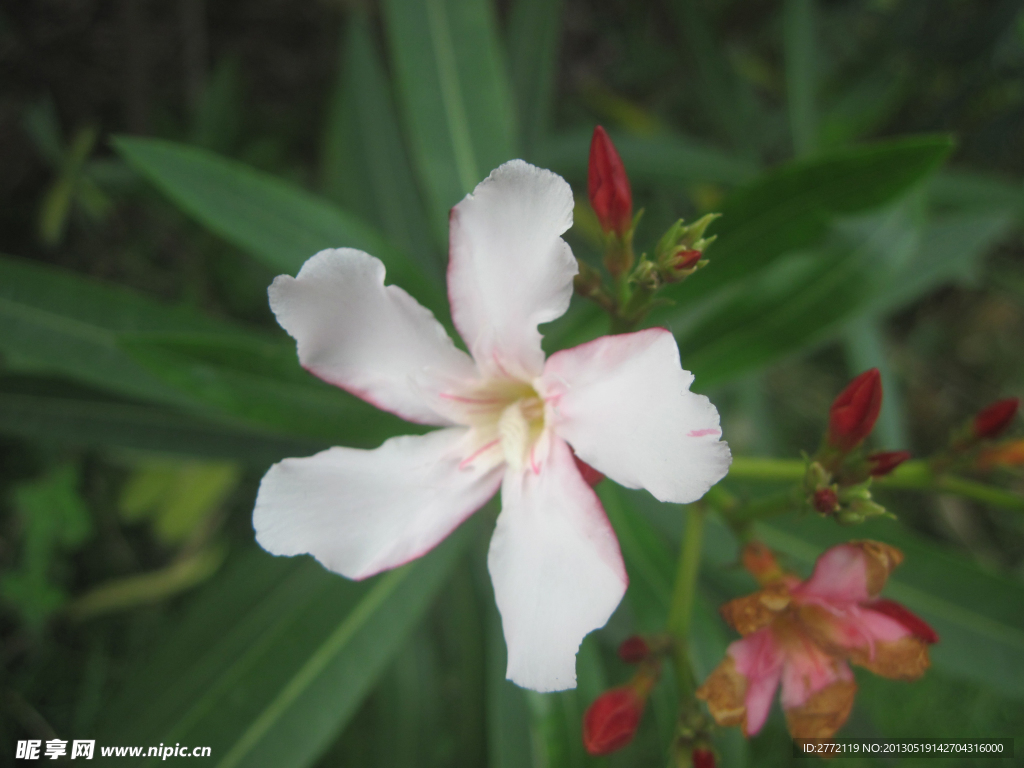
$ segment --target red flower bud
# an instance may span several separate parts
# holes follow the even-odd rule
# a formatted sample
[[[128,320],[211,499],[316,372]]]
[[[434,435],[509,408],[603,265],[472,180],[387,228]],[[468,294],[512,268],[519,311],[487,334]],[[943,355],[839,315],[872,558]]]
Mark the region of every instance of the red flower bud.
[[[911,454],[906,451],[879,451],[868,455],[867,459],[870,465],[869,474],[873,477],[881,477],[891,473],[894,469],[907,460],[911,458]]]
[[[604,755],[622,748],[631,741],[637,729],[644,710],[645,700],[629,685],[607,691],[599,696],[586,711],[583,721],[583,739],[586,750],[592,755]]]
[[[618,656],[625,662],[631,664],[636,664],[641,662],[648,657],[650,653],[650,649],[645,639],[637,634],[628,638],[621,643],[618,649]]]
[[[676,270],[685,270],[694,267],[703,255],[701,251],[693,249],[684,249],[675,254],[674,266]]]
[[[831,488],[822,488],[815,492],[813,498],[813,504],[816,510],[823,514],[831,514],[835,512],[839,509],[839,505],[837,493]]]
[[[900,603],[886,599],[877,599],[865,605],[868,609],[884,615],[898,622],[902,625],[916,637],[929,644],[933,644],[939,641],[938,635],[925,621],[913,613]]]
[[[692,751],[692,760],[693,768],[715,768],[716,765],[715,760],[714,753],[706,749],[697,748]]]
[[[614,232],[621,237],[628,231],[632,224],[632,201],[630,185],[623,163],[610,138],[601,126],[597,126],[594,131],[590,150],[588,172],[588,192],[590,201],[604,232]]]
[[[993,438],[1002,432],[1010,423],[1016,414],[1019,406],[1019,398],[1008,398],[991,404],[976,415],[973,422],[973,435],[977,439]]]
[[[831,407],[827,441],[833,447],[845,453],[855,448],[870,434],[878,417],[882,401],[882,390],[880,373],[876,367],[859,375],[837,396]]]
[[[596,486],[600,482],[605,479],[604,475],[577,457],[574,452],[573,456],[576,466],[585,482],[586,482],[592,487]]]

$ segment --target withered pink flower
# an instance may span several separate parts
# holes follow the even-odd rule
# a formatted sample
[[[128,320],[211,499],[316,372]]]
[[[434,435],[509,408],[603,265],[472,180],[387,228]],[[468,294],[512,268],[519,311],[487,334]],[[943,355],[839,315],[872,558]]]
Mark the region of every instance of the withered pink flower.
[[[921,676],[929,665],[927,646],[939,639],[925,622],[898,603],[876,597],[892,571],[902,560],[902,552],[888,545],[871,541],[856,541],[830,548],[818,559],[812,576],[805,582],[781,571],[765,548],[756,544],[743,558],[764,586],[760,591],[722,606],[723,617],[744,637],[729,646],[726,657],[698,690],[697,695],[706,702],[719,725],[741,725],[746,736],[757,734],[765,723],[776,691],[781,684],[781,702],[793,738],[830,738],[847,721],[857,688],[848,660],[888,678],[910,680]]]

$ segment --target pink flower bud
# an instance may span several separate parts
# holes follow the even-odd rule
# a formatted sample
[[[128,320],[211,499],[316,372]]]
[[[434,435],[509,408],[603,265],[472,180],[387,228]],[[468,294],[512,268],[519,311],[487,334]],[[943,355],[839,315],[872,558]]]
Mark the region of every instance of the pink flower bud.
[[[618,656],[625,662],[631,664],[638,664],[648,657],[650,653],[650,647],[644,638],[638,635],[635,635],[628,638],[621,643],[618,649]]]
[[[978,413],[975,417],[973,423],[973,434],[976,439],[994,438],[1008,426],[1016,414],[1019,406],[1019,398],[1008,398],[993,403]]]
[[[645,700],[630,685],[609,690],[599,696],[586,711],[583,721],[583,739],[586,750],[592,755],[604,755],[622,748],[630,742],[635,734],[644,710]]]
[[[845,453],[855,448],[870,434],[878,417],[882,401],[882,390],[880,373],[876,367],[857,376],[836,398],[831,407],[827,441],[833,447]]]
[[[630,185],[623,163],[610,138],[601,126],[597,126],[594,131],[590,151],[588,173],[588,192],[590,201],[604,232],[615,232],[620,238],[630,229],[632,222],[632,201]]]
[[[870,465],[869,474],[873,477],[881,477],[889,474],[902,463],[911,458],[911,454],[906,451],[879,451],[871,454],[866,458]]]
[[[715,768],[716,764],[715,760],[714,753],[706,749],[697,748],[692,751],[692,758],[693,768]]]

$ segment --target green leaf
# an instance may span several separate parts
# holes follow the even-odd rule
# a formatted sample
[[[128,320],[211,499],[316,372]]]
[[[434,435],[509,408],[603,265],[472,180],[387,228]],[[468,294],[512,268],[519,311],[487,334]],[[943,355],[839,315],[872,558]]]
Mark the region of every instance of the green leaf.
[[[322,249],[348,247],[363,250],[381,259],[388,269],[389,281],[399,284],[436,313],[444,307],[443,296],[438,285],[426,278],[411,259],[389,243],[378,233],[354,216],[338,209],[325,200],[282,180],[206,150],[163,140],[121,136],[113,140],[114,146],[129,164],[150,181],[185,212],[212,231],[271,267],[294,275],[308,258]]]
[[[432,243],[430,230],[401,134],[388,80],[367,17],[355,11],[349,18],[340,64],[338,84],[333,99],[324,145],[323,164],[325,192],[345,208],[358,213],[377,226],[401,249],[415,258],[421,269],[438,283],[442,282],[442,264]]]
[[[0,315],[8,331],[0,340],[8,369],[18,372],[58,374],[111,392],[190,410],[212,420],[232,421],[248,431],[262,430],[330,440],[335,443],[347,440],[366,446],[380,442],[380,436],[397,431],[400,421],[317,379],[300,369],[292,342],[273,342],[182,308],[167,307],[130,291],[51,268],[0,258]]]
[[[756,175],[758,168],[756,164],[725,152],[682,134],[668,133],[642,137],[611,131],[611,135],[632,181],[662,182],[676,185],[698,183],[718,183],[732,186],[749,181]],[[586,179],[591,130],[556,135],[545,140],[531,156],[532,160],[559,173],[574,178]]]
[[[17,485],[13,492],[13,505],[20,520],[20,568],[8,567],[0,580],[0,596],[18,612],[31,631],[38,632],[49,616],[65,602],[66,596],[62,587],[53,581],[63,569],[58,569],[61,550],[74,551],[82,545],[92,532],[92,522],[88,508],[78,492],[79,478],[77,466],[66,464],[54,468],[43,477]]]
[[[888,141],[834,152],[792,162],[771,171],[729,196],[722,209],[723,217],[716,222],[712,233],[719,237],[709,251],[710,266],[668,294],[683,304],[708,296],[726,284],[767,267],[784,254],[813,244],[825,235],[834,216],[856,214],[876,209],[904,194],[934,171],[950,151],[952,144],[949,138],[942,136],[923,136]]]
[[[100,731],[107,743],[182,743],[210,745],[218,768],[241,766],[297,767],[311,765],[353,714],[390,663],[451,572],[470,537],[464,528],[426,557],[367,582],[355,583],[329,573],[308,559],[276,559],[255,551],[238,560],[230,572],[208,588],[156,652],[138,664],[119,698],[110,706]],[[157,764],[154,758],[139,764]]]
[[[0,336],[0,350],[9,369],[20,372],[57,374],[123,394],[182,404],[184,398],[137,366],[117,345],[118,334],[124,332],[169,332],[234,333],[232,326],[210,320],[184,308],[165,306],[123,288],[31,262],[0,257],[0,320],[5,330]]]
[[[486,702],[488,763],[491,768],[529,768],[535,764],[531,747],[530,718],[525,691],[506,679],[507,651],[502,629],[500,616],[493,602],[487,607],[487,657]]]
[[[517,0],[510,13],[508,35],[509,65],[518,114],[522,144],[527,158],[548,130],[553,99],[559,49],[563,0]]]
[[[705,107],[736,148],[746,157],[753,159],[763,138],[758,132],[764,122],[749,84],[738,78],[725,54],[725,48],[717,42],[722,38],[710,25],[698,0],[672,0],[668,7],[681,40],[678,50],[685,51],[695,64],[697,71],[696,84]]]
[[[856,528],[856,536],[887,542],[903,551],[905,558],[901,566],[893,572],[882,594],[902,603],[929,622],[940,636],[940,641],[929,650],[934,666],[954,676],[980,683],[1010,696],[1024,698],[1024,588],[1019,581],[986,571],[961,556],[946,552],[891,521],[875,521]],[[783,520],[757,524],[757,536],[770,546],[790,556],[808,571],[816,558],[828,547],[850,539],[850,531],[826,520],[804,517],[798,520]]]
[[[802,156],[812,153],[817,145],[817,123],[816,102],[818,83],[818,63],[815,48],[815,13],[814,0],[786,0],[783,13],[783,29],[787,103],[795,156]]]
[[[383,3],[390,50],[390,56],[398,87],[398,96],[411,153],[427,198],[430,221],[439,244],[446,245],[448,211],[493,169],[517,154],[510,91],[498,41],[492,3],[487,0],[387,0]]]
[[[887,285],[914,252],[920,237],[913,206],[900,206],[881,215],[845,222],[835,228],[829,248],[789,257],[739,285],[733,296],[680,335],[681,357],[704,389],[776,360],[837,333],[846,321],[869,305],[879,288]]]
[[[399,419],[310,375],[299,366],[293,344],[268,342],[257,337],[185,335],[139,335],[123,335],[118,342],[132,359],[155,377],[217,414],[229,415],[247,424],[291,435],[318,438],[368,447],[379,443],[382,435],[393,434],[408,426]]]
[[[46,380],[18,377],[1,377],[0,382],[0,432],[36,441],[63,445],[156,451],[188,456],[235,459],[262,467],[286,457],[310,455],[327,447],[328,443],[283,437],[207,420],[170,408],[118,399],[78,387]]]

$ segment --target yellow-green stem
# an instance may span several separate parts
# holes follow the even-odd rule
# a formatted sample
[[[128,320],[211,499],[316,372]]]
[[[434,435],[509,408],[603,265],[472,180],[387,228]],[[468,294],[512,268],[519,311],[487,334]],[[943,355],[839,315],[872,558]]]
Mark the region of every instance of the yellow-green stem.
[[[689,507],[669,613],[667,628],[673,639],[673,660],[681,710],[685,712],[693,711],[695,683],[688,651],[691,621],[695,597],[701,552],[703,527],[705,511],[698,503]]]
[[[952,494],[997,507],[1024,512],[1024,497],[1011,491],[954,475],[934,473],[926,460],[917,460],[904,463],[888,476],[874,480],[876,487],[903,490],[918,490]],[[806,471],[804,460],[749,457],[734,457],[729,476],[734,479],[762,480],[776,482],[790,482],[802,480]]]

